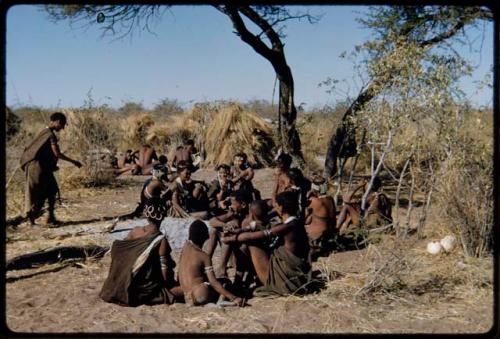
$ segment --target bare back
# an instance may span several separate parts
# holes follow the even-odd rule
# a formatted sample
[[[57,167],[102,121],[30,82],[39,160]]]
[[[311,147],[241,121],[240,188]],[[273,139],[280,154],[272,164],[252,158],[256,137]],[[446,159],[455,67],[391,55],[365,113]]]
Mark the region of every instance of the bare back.
[[[208,254],[196,248],[190,243],[186,242],[182,250],[182,252],[178,267],[179,267],[178,276],[179,282],[182,289],[185,293],[191,291],[193,287],[208,280],[205,273],[205,268],[210,261]]]
[[[333,200],[330,196],[325,196],[321,197],[312,197],[311,202],[309,206],[310,212],[310,218],[308,218],[308,224],[307,231],[310,236],[315,235],[319,235],[330,228],[333,229],[335,225],[335,221],[336,213],[335,204]]]

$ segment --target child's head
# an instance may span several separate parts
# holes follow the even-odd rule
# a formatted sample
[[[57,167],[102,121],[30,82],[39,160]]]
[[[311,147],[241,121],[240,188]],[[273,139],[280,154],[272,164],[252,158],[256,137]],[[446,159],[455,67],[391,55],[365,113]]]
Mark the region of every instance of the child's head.
[[[189,181],[189,180],[191,177],[191,171],[187,162],[183,160],[181,160],[177,165],[177,171],[182,181]]]
[[[241,152],[239,153],[237,153],[234,157],[234,165],[238,168],[240,168],[246,164],[247,160],[247,156],[245,153]]]
[[[267,219],[267,216],[269,212],[269,207],[266,201],[262,200],[256,200],[250,204],[250,212],[254,218],[254,219],[262,221]]]
[[[276,197],[276,210],[281,217],[284,213],[290,216],[296,215],[299,209],[298,197],[296,193],[291,191],[285,191],[281,193]]]
[[[240,190],[235,192],[234,192],[231,197],[231,209],[236,213],[240,215],[245,214],[247,214],[248,208],[250,201],[251,200],[246,192]]]
[[[230,167],[226,164],[220,164],[217,168],[217,173],[219,178],[225,180],[229,175],[230,171]]]
[[[189,232],[188,239],[190,240],[201,248],[205,242],[209,237],[209,234],[207,225],[202,221],[198,219],[197,218],[189,227]]]

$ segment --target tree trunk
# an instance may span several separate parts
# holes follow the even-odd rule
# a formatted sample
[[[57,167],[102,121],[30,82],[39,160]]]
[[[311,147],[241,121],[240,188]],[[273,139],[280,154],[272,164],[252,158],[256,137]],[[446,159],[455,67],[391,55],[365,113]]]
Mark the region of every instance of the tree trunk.
[[[295,127],[295,123],[297,115],[297,111],[294,102],[294,83],[292,73],[285,61],[284,65],[280,65],[279,69],[283,71],[283,73],[277,73],[279,81],[279,113],[282,117],[281,121],[282,125],[280,128],[282,134],[280,137],[282,141],[283,150],[291,155],[299,162],[303,161],[303,156],[301,150],[301,143],[299,135]]]
[[[378,85],[381,81],[374,81],[358,96],[343,115],[340,125],[330,139],[325,160],[325,177],[329,178],[334,176],[337,171],[337,160],[347,153],[351,153],[353,151],[348,148],[348,140],[355,138],[356,129],[349,120],[350,117],[355,115],[368,102],[380,92],[383,86]]]

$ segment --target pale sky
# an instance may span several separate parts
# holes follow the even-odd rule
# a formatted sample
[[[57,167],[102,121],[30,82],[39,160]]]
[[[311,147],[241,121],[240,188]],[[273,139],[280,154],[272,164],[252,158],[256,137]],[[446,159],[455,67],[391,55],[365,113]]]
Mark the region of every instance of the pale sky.
[[[6,48],[6,98],[8,106],[35,105],[47,108],[82,106],[90,89],[96,104],[108,104],[116,108],[128,101],[140,102],[149,109],[163,98],[177,99],[186,106],[198,101],[223,99],[245,101],[251,99],[272,100],[275,75],[269,62],[255,52],[235,35],[229,19],[210,6],[173,6],[153,28],[155,35],[145,32],[136,33],[133,37],[115,41],[109,38],[102,40],[97,26],[86,30],[71,28],[68,22],[52,23],[39,6],[20,5],[10,8],[7,15]],[[354,19],[366,8],[362,6],[305,6],[313,14],[324,14],[319,23],[312,25],[305,21],[288,23],[286,31],[285,52],[295,80],[295,100],[297,104],[304,102],[307,108],[331,104],[346,97],[327,93],[325,88],[317,85],[328,77],[351,80],[354,74],[352,62],[339,57],[342,52],[350,52],[358,44],[370,37],[370,31],[362,28]],[[478,67],[472,78],[465,78],[460,82],[469,99],[476,105],[492,105],[492,89],[487,89],[477,92],[475,81],[483,79],[493,63],[493,24],[487,24],[484,40],[479,39],[479,32],[472,31],[473,51],[462,47],[458,50]]]

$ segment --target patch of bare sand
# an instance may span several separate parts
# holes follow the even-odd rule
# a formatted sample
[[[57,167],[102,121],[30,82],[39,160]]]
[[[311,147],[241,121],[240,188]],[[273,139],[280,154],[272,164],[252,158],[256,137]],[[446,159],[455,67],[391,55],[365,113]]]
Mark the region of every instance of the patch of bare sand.
[[[367,300],[355,297],[356,292],[366,283],[374,263],[385,258],[374,254],[382,251],[382,244],[357,251],[336,253],[315,263],[314,267],[330,278],[325,289],[321,293],[298,298],[294,296],[271,299],[252,299],[246,308],[189,307],[183,304],[131,307],[123,307],[103,302],[98,296],[109,269],[110,259],[108,255],[99,261],[88,261],[81,264],[70,264],[61,268],[57,264],[37,269],[46,272],[6,284],[6,321],[10,329],[17,332],[86,332],[101,333],[118,332],[141,333],[229,333],[239,332],[250,333],[465,333],[487,332],[491,326],[493,318],[493,299],[490,285],[480,286],[483,279],[475,280],[478,273],[471,268],[482,266],[477,262],[465,262],[457,255],[427,258],[423,242],[407,246],[414,251],[410,254],[429,265],[437,265],[441,259],[446,266],[454,268],[457,277],[465,276],[467,281],[457,280],[447,293],[399,294],[383,294]],[[114,188],[63,192],[68,208],[56,211],[63,221],[82,221],[130,212],[135,206],[144,177],[130,177],[122,180],[127,184]],[[108,221],[94,221],[79,223],[69,223],[57,229],[33,229],[23,225],[16,231],[9,231],[10,240],[7,244],[7,258],[49,247],[92,243],[109,245],[104,234],[79,234],[81,230],[103,230]],[[255,183],[265,197],[269,197],[272,189],[272,169],[256,170]],[[210,181],[214,176],[214,172],[198,171],[194,177]],[[23,276],[37,270],[16,271],[15,276]],[[492,274],[491,266],[482,271]],[[459,268],[469,272],[460,275]],[[420,274],[431,274],[420,269]],[[178,253],[174,253],[174,259],[178,260]]]

